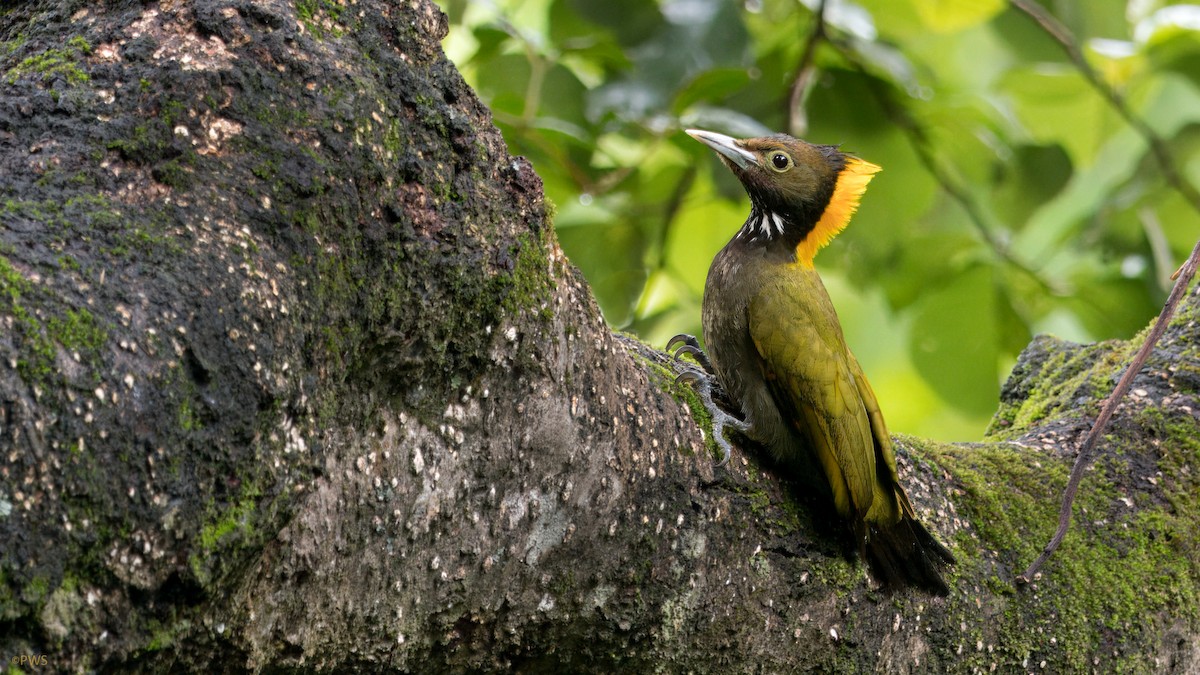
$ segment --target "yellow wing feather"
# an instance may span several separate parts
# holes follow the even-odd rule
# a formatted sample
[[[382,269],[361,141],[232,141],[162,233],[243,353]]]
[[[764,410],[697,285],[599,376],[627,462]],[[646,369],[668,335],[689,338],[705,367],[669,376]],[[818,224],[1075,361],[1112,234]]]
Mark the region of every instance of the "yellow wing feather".
[[[915,513],[902,489],[898,489],[899,481],[897,466],[891,440],[878,402],[873,390],[855,357],[847,348],[848,360],[865,410],[871,425],[875,445],[874,449],[878,476],[876,483],[876,496],[866,520],[875,523],[888,524],[900,521],[900,510],[915,518]]]
[[[861,369],[847,350],[835,314],[816,273],[796,270],[796,274],[785,273],[768,285],[750,302],[748,321],[751,335],[781,413],[816,455],[834,495],[835,507],[844,517],[865,520],[881,489],[876,474],[876,444],[873,426],[859,383]],[[875,397],[867,391],[873,405]],[[882,501],[894,503],[894,497]]]

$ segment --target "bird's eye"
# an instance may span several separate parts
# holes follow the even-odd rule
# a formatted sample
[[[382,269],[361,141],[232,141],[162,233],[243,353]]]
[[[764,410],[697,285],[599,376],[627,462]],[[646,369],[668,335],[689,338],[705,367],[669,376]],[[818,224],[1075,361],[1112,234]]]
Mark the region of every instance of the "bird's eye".
[[[777,152],[772,155],[771,160],[771,166],[777,171],[782,172],[790,168],[792,162],[789,156],[781,152]]]

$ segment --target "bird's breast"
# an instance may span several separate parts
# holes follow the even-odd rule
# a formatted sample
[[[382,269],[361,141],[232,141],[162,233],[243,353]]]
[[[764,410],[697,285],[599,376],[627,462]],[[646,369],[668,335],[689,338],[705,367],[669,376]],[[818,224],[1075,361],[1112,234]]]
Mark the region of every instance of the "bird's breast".
[[[772,257],[769,251],[747,247],[734,240],[717,255],[710,269],[705,288],[702,311],[702,325],[706,349],[722,385],[732,402],[748,419],[754,429],[753,435],[766,444],[783,443],[788,434],[789,423],[772,396],[769,379],[787,364],[766,363],[754,342],[749,321],[750,303],[768,303],[781,308],[782,321],[815,324],[816,332],[844,348],[835,312],[817,273],[782,257]],[[754,328],[760,333],[789,333],[789,325]],[[797,353],[804,353],[804,345],[796,344]]]
[[[766,431],[778,427],[782,422],[769,393],[764,365],[753,342],[748,322],[749,304],[771,276],[785,272],[782,266],[768,261],[759,250],[742,247],[735,240],[718,254],[710,268],[703,297],[702,324],[706,350],[715,368],[718,379],[731,401],[759,432],[752,434],[765,441],[779,433]]]

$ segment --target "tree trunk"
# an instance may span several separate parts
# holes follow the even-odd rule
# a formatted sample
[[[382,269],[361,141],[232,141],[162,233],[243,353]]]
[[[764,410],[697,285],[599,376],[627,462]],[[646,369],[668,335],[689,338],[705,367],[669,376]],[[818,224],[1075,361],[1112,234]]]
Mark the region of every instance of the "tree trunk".
[[[689,392],[675,385],[660,353],[608,331],[586,286],[556,245],[538,179],[527,161],[510,157],[489,115],[439,49],[447,20],[429,1],[217,0],[94,3],[22,2],[0,16],[0,497],[0,655],[22,670],[523,672],[1082,671],[1200,670],[1200,301],[1192,294],[1118,416],[1082,491],[1072,532],[1035,584],[1015,589],[1012,579],[1049,538],[1075,447],[1135,345],[1123,342],[1081,346],[1040,338],[1027,349],[1007,386],[987,443],[950,445],[900,438],[901,475],[923,520],[957,554],[949,598],[876,590],[803,495],[744,448],[726,470],[715,468]]]

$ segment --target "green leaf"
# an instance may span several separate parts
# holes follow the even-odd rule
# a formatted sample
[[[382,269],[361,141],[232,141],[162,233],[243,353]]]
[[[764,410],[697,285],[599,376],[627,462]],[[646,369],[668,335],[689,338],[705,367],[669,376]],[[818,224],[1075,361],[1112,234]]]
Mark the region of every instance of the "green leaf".
[[[921,303],[913,322],[910,346],[913,362],[918,371],[948,404],[970,412],[983,413],[996,409],[999,390],[998,367],[1000,335],[994,272],[989,266],[975,265],[949,283],[928,293]]]
[[[890,272],[882,281],[890,306],[897,309],[907,307],[924,299],[931,289],[937,289],[954,282],[954,278],[966,262],[979,256],[982,246],[977,237],[964,229],[950,232],[921,230],[907,233],[896,250],[896,259],[889,260],[888,268]],[[862,279],[859,283],[865,283],[870,279]]]
[[[1180,31],[1174,30],[1161,35],[1157,35],[1149,44],[1145,45],[1145,54],[1149,59],[1151,69],[1167,69],[1190,78],[1194,82],[1200,82],[1200,31]]]
[[[1022,12],[1013,7],[996,16],[987,26],[1005,45],[1012,59],[1018,63],[1026,65],[1040,63],[1049,63],[1068,62],[1068,57],[1057,42],[1047,37],[1044,29]]]
[[[899,429],[945,437],[951,420],[977,420],[993,410],[997,376],[1036,327],[1083,342],[1139,329],[1162,302],[1163,281],[1196,241],[1196,211],[1169,188],[1142,138],[1087,81],[1039,25],[1002,0],[850,0],[826,4],[826,26],[842,39],[819,44],[812,61],[817,75],[805,100],[806,140],[835,144],[881,166],[850,226],[816,261],[824,276],[842,278],[843,294],[829,286],[840,311],[869,298],[857,321],[843,311],[843,326],[883,399],[902,399]],[[446,48],[496,118],[513,154],[526,155],[542,178],[547,199],[560,206],[557,226],[562,246],[588,279],[610,321],[655,339],[698,328],[700,296],[712,257],[743,221],[749,208],[743,188],[711,151],[684,135],[680,128],[701,127],[745,138],[788,129],[790,91],[819,0],[768,0],[750,5],[722,0],[618,0],[602,3],[579,0],[441,0],[454,22]],[[1200,33],[1190,29],[1194,7],[1123,0],[1043,3],[1074,36],[1095,70],[1167,144],[1178,172],[1200,185]],[[971,201],[996,244],[985,242],[966,211],[930,171],[923,154]],[[1011,264],[993,245],[1032,268]]]
[[[1160,292],[1161,297],[1152,298],[1145,282],[1138,279],[1114,278],[1098,281],[1091,275],[1087,275],[1087,284],[1080,286],[1078,295],[1068,299],[1067,304],[1091,334],[1107,338],[1128,339],[1148,324],[1157,314],[1165,294]]]
[[[1061,145],[1022,144],[1012,149],[1011,161],[997,166],[996,184],[987,196],[990,203],[1000,219],[1018,231],[1039,207],[1050,200],[1064,188],[1073,173],[1070,160]]]
[[[548,69],[544,77],[538,102],[538,108],[535,112],[539,115],[567,121],[578,126],[586,125],[584,100],[588,90],[570,69],[556,64]],[[591,136],[586,133],[582,136]]]
[[[637,315],[630,327],[650,345],[662,348],[671,337],[682,332],[701,337],[701,295],[685,287],[675,275],[665,269],[650,274],[637,307]]]
[[[1161,135],[1170,136],[1187,125],[1196,123],[1200,118],[1200,89],[1195,82],[1175,73],[1166,73],[1138,91],[1140,101],[1136,101],[1137,111],[1152,128]]]
[[[522,55],[506,54],[478,60],[475,65],[478,81],[476,88],[479,94],[488,101],[489,107],[493,110],[519,116],[524,113],[526,90],[530,75],[529,61]]]
[[[748,34],[738,17],[735,5],[724,0],[691,0],[662,5],[665,21],[647,36],[633,51],[633,67],[630,72],[593,91],[588,102],[591,119],[599,121],[613,115],[619,120],[643,123],[668,106],[681,84],[710,69],[725,66],[743,66],[748,52]]]
[[[989,20],[1003,9],[1005,5],[1004,0],[923,0],[915,3],[917,12],[925,26],[934,31],[946,33],[962,30]]]
[[[1044,260],[1050,256],[1052,250],[1071,238],[1081,224],[1100,210],[1102,204],[1111,199],[1118,186],[1132,175],[1146,149],[1144,141],[1133,130],[1125,129],[1114,135],[1103,147],[1096,162],[1086,169],[1076,171],[1065,188],[1052,199],[1038,207],[1029,218],[1027,224],[1013,240],[1012,249],[1025,260]]]
[[[1079,226],[1097,214],[1115,199],[1122,186],[1146,173],[1142,170],[1147,151],[1146,143],[1138,133],[1127,127],[1122,127],[1102,142],[1094,162],[1085,168],[1078,167],[1065,189],[1035,211],[1030,218],[1029,224],[1014,241],[1014,247],[1028,260],[1046,259],[1050,249],[1072,238]],[[1131,101],[1137,105],[1138,114],[1159,133],[1170,136],[1200,116],[1200,91],[1179,75],[1170,74],[1159,78],[1138,93],[1140,101]],[[1158,173],[1157,165],[1147,164],[1146,169]]]
[[[1174,4],[1161,8],[1138,21],[1134,29],[1134,37],[1139,42],[1150,44],[1155,44],[1182,35],[1190,35],[1194,37],[1196,32],[1200,30],[1200,7],[1190,4]]]
[[[612,73],[626,70],[631,66],[631,61],[611,31],[587,20],[575,12],[570,3],[559,0],[551,6],[549,34],[553,48],[561,54],[559,62],[570,69],[591,87],[602,85]]]
[[[1115,114],[1078,71],[1068,65],[1039,65],[1013,69],[1001,80],[1000,87],[1010,98],[1016,113],[1034,141],[1041,144],[1062,144],[1076,167],[1086,167],[1092,164],[1098,150],[1111,132],[1119,127]]]
[[[688,82],[676,95],[671,105],[672,112],[679,114],[698,102],[716,102],[724,99],[752,81],[744,68],[719,68],[702,72]]]
[[[625,326],[632,319],[634,302],[639,295],[647,277],[642,254],[646,243],[640,229],[633,223],[620,216],[618,200],[592,200],[586,204],[577,200],[561,205],[556,221],[556,229],[561,247],[573,263],[578,266],[587,279],[608,322],[615,327]]]
[[[999,345],[1001,352],[1016,356],[1027,346],[1032,338],[1031,328],[1015,307],[1011,295],[1005,287],[998,285],[996,303]]]
[[[513,36],[508,32],[495,25],[487,24],[476,28],[473,33],[477,45],[475,53],[472,58],[475,63],[485,62],[500,56],[505,48],[515,42]]]
[[[697,179],[691,194],[673,221],[667,234],[664,255],[664,264],[696,297],[701,295],[710,265],[717,252],[732,238],[749,214],[749,201],[731,201],[716,199],[713,184],[707,179]],[[725,171],[724,167],[713,167],[715,171]]]
[[[557,4],[568,6],[577,15],[591,22],[609,29],[624,46],[633,46],[645,41],[664,28],[665,21],[656,3],[639,0],[613,0],[605,2],[596,2],[589,0],[558,0]]]
[[[772,129],[756,119],[738,111],[731,109],[705,105],[694,107],[680,117],[680,125],[687,128],[698,128],[716,131],[740,138],[765,135],[773,133]],[[684,138],[687,145],[697,147],[694,140]]]

